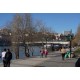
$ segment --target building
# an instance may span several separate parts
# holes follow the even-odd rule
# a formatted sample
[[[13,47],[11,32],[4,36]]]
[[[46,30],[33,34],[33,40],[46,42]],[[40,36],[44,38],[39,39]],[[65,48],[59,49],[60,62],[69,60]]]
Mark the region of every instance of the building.
[[[57,33],[54,33],[54,35],[56,39],[57,40],[61,40],[60,37],[61,34]]]
[[[73,31],[64,31],[64,35],[66,36],[73,33],[71,32]]]

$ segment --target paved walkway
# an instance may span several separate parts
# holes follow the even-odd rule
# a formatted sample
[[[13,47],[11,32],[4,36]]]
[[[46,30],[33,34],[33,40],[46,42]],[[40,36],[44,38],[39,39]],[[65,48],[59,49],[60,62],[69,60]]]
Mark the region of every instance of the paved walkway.
[[[47,58],[43,57],[45,58],[40,58],[42,57],[38,56],[31,58],[20,59],[16,60],[12,60],[11,63],[11,67],[74,67],[75,65],[75,63],[77,59],[73,58],[68,59],[70,58],[63,60],[65,61],[63,61],[59,52],[53,52],[49,53],[49,54]],[[2,63],[1,62],[0,67],[2,67]]]

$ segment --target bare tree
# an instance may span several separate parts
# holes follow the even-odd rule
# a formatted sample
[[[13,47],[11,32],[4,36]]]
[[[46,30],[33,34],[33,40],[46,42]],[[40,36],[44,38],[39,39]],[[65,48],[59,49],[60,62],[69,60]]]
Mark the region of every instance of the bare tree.
[[[28,43],[33,41],[33,36],[35,32],[35,29],[33,25],[32,18],[31,14],[27,13],[23,14],[15,14],[15,15],[10,25],[8,25],[8,29],[12,30],[11,31],[11,38],[12,42],[11,40],[14,50],[15,50],[16,57],[18,60],[19,56],[19,47],[20,43],[22,43],[25,49],[25,57],[26,55],[26,50],[28,47]]]
[[[31,42],[32,42],[33,38],[33,34],[35,30],[34,29],[33,25],[32,18],[31,14],[27,13],[26,13],[22,15],[23,23],[22,38],[22,41],[25,48],[25,56],[27,56],[26,51],[27,48],[28,50],[28,43]],[[27,43],[26,44],[26,42],[27,42]]]
[[[0,37],[1,35],[0,40],[2,45],[7,46],[8,45],[9,46],[11,42],[10,37],[10,30],[5,27],[4,28],[0,30]]]
[[[80,24],[77,29],[77,32],[74,39],[73,38],[72,45],[74,46],[80,44]]]
[[[46,41],[46,45],[48,40],[48,39],[52,39],[53,35],[51,31],[51,28],[46,26],[41,20],[37,20],[35,26],[36,24],[37,32],[39,34],[35,34],[37,35],[37,38],[35,38],[39,40],[37,41],[42,41],[42,45],[43,47],[43,42]]]
[[[15,15],[12,21],[11,26],[11,34],[12,38],[11,36],[12,41],[12,45],[15,51],[16,59],[20,58],[19,57],[19,45],[21,40],[21,36],[22,32],[21,33],[22,25],[22,20],[20,14],[15,14]]]
[[[75,46],[80,45],[80,25],[79,23],[77,30],[77,31],[72,41],[72,46]]]
[[[33,20],[31,14],[27,13],[23,14],[15,14],[15,15],[8,28],[11,30],[11,39],[12,45],[15,51],[16,59],[20,58],[19,57],[19,47],[20,43],[22,43],[24,47],[25,52],[25,56],[27,56],[26,52],[26,48],[27,50],[28,48],[29,43],[31,43],[35,41],[42,41],[42,45],[43,45],[43,41],[46,41],[46,45],[47,44],[47,40],[53,37],[53,35],[50,30],[43,22],[39,20],[40,21],[36,21],[35,25],[33,22]]]

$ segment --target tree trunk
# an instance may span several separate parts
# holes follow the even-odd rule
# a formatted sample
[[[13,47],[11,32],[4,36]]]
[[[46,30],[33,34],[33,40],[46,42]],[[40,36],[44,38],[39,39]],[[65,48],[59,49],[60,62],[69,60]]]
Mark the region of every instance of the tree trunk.
[[[28,45],[26,45],[24,46],[25,50],[25,56],[28,57],[29,52]]]
[[[16,59],[19,59],[19,46],[15,46],[15,53]]]
[[[25,55],[27,58],[26,46],[24,46],[25,51]]]

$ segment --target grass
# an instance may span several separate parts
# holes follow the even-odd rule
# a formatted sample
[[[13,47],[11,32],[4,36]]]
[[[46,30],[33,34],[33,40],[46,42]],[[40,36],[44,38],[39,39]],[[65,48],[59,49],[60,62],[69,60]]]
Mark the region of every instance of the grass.
[[[78,55],[76,56],[80,55],[80,46],[78,49],[74,51],[75,55]]]

